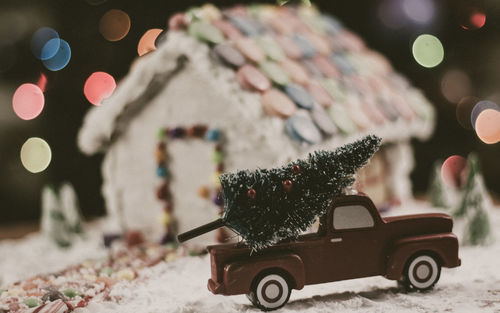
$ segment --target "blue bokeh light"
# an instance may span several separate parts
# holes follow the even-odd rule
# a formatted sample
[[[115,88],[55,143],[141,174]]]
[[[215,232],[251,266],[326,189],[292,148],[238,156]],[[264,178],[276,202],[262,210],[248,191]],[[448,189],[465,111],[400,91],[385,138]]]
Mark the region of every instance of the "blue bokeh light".
[[[481,112],[487,109],[493,109],[499,111],[500,111],[500,107],[494,102],[487,100],[482,100],[484,101],[479,101],[474,107],[472,110],[471,115],[471,123],[473,128],[475,129],[476,120]]]
[[[47,60],[55,56],[59,49],[60,45],[59,34],[53,29],[48,27],[44,27],[37,30],[33,35],[31,41],[31,50],[35,57],[41,60]]]
[[[69,45],[66,41],[61,39],[60,42],[60,46],[56,54],[51,58],[47,60],[44,60],[43,63],[47,69],[51,70],[52,71],[58,71],[64,68],[69,62],[71,58],[71,50]]]

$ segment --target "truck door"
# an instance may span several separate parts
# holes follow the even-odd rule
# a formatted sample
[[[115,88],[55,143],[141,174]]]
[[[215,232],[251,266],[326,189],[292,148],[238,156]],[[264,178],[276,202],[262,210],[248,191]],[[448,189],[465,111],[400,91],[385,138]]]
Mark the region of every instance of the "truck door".
[[[354,203],[339,203],[331,210],[329,215],[330,231],[326,242],[324,254],[327,258],[325,266],[327,270],[330,282],[331,281],[378,275],[382,274],[382,266],[384,258],[383,251],[383,242],[380,231],[380,218],[375,211],[376,209],[369,203],[358,202]]]

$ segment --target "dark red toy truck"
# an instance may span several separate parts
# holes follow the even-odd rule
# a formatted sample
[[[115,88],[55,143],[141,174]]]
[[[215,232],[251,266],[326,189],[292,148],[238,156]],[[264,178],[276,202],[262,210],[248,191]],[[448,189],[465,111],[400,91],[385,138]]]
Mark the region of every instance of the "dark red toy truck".
[[[452,219],[444,214],[422,214],[382,218],[370,199],[363,195],[345,195],[334,199],[325,215],[320,218],[320,225],[317,233],[306,234],[293,241],[282,242],[270,247],[255,252],[243,243],[214,245],[207,247],[211,262],[211,277],[208,281],[208,289],[215,294],[229,295],[246,294],[253,304],[263,310],[274,310],[287,304],[292,289],[300,290],[306,285],[315,284],[380,275],[399,282],[406,288],[412,290],[429,290],[439,281],[441,267],[455,268],[460,265],[457,237],[452,233]]]

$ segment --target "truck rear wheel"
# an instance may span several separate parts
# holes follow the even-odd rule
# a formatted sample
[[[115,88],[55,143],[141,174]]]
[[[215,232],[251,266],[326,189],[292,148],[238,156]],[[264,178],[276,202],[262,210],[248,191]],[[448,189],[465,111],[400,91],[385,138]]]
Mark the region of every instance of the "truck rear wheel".
[[[441,268],[439,261],[436,257],[429,254],[421,254],[412,258],[408,263],[405,269],[405,272],[402,278],[399,282],[408,291],[414,290],[423,291],[432,289],[439,279]]]
[[[247,294],[247,298],[251,301],[253,305],[264,311],[274,310],[283,307],[288,302],[291,292],[290,286],[285,275],[277,272],[271,272],[258,276],[254,282],[251,291]]]

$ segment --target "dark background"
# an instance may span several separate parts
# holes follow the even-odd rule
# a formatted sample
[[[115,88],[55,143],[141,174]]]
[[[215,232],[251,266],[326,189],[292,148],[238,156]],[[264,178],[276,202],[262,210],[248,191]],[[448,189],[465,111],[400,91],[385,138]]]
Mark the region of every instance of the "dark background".
[[[100,168],[101,156],[88,157],[81,154],[76,147],[76,135],[85,113],[90,107],[82,92],[85,79],[95,71],[107,71],[118,81],[127,74],[130,64],[137,56],[137,43],[144,32],[151,28],[165,28],[169,16],[178,11],[184,11],[191,6],[204,4],[200,1],[132,0],[109,0],[100,5],[92,5],[84,0],[54,0],[12,1],[0,0],[0,226],[18,222],[38,219],[40,211],[40,189],[45,184],[58,184],[67,180],[75,186],[84,215],[88,217],[104,214],[104,205],[100,190],[101,181]],[[416,153],[416,167],[412,175],[415,193],[422,194],[426,191],[432,166],[435,160],[457,154],[465,156],[472,151],[478,152],[483,165],[487,186],[493,194],[500,193],[500,168],[498,164],[500,145],[485,145],[472,132],[461,128],[455,119],[455,104],[449,102],[442,96],[440,88],[442,75],[449,69],[458,68],[466,72],[472,82],[473,94],[483,99],[498,99],[500,75],[500,6],[496,0],[486,1],[435,0],[436,8],[433,22],[423,26],[403,20],[397,29],[385,26],[379,14],[381,1],[365,0],[336,1],[328,0],[312,0],[322,11],[331,13],[362,37],[370,47],[385,54],[397,70],[407,76],[435,104],[438,114],[438,122],[433,138],[426,142],[413,141]],[[29,44],[33,32],[45,25],[58,31],[61,38],[71,44],[72,56],[69,66],[58,72],[49,72],[31,53]],[[45,92],[45,108],[38,118],[28,121],[21,120],[13,113],[11,101],[14,92],[21,83],[36,83],[42,72],[48,77],[48,83]],[[53,156],[51,165],[43,172],[34,175],[23,168],[19,155],[20,149],[25,140],[31,136],[42,137],[50,144]],[[411,43],[421,33],[435,34],[445,46],[445,59],[440,65],[432,69],[423,68],[416,63],[411,54]],[[122,9],[131,17],[131,30],[125,38],[117,42],[107,42],[98,31],[99,18],[110,9]],[[478,30],[465,30],[460,27],[461,17],[471,6],[483,9],[487,17],[485,26]],[[219,7],[234,5],[236,1],[211,1]],[[398,0],[384,2],[397,5]]]

